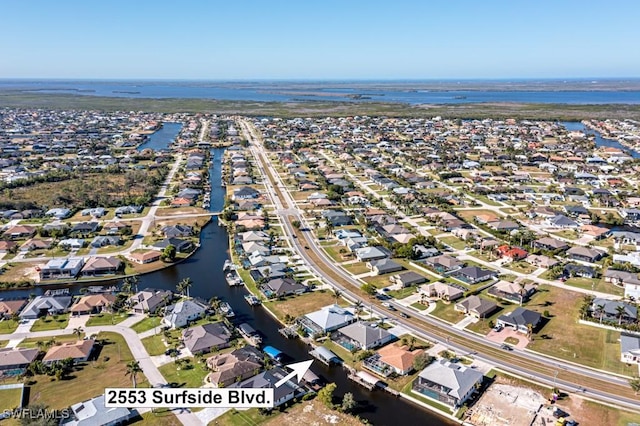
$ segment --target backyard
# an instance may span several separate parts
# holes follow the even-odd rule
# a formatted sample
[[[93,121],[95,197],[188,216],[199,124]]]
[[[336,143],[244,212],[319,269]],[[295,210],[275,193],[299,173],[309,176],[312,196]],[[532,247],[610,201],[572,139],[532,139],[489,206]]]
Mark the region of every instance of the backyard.
[[[347,303],[342,298],[336,298],[332,291],[324,290],[318,290],[297,296],[289,297],[283,300],[263,302],[265,306],[269,308],[279,319],[283,320],[286,315],[295,318],[301,315],[315,311],[325,306],[337,303],[346,307]]]

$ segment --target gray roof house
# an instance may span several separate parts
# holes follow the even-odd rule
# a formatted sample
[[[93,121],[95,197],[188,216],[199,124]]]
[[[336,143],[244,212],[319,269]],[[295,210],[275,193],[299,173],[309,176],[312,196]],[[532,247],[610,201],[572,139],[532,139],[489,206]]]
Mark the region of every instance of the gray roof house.
[[[253,389],[266,388],[274,388],[274,406],[277,407],[296,397],[304,395],[306,391],[297,385],[294,380],[290,380],[280,387],[275,387],[276,383],[289,373],[282,368],[278,366],[260,373],[250,378],[238,383],[231,384],[228,388],[249,388]]]
[[[483,373],[456,363],[452,363],[443,359],[432,363],[420,372],[412,387],[412,391],[450,406],[456,408],[460,406],[474,393],[476,384],[482,383],[483,377]]]
[[[278,278],[268,281],[261,289],[266,297],[281,297],[293,294],[301,294],[309,290],[307,286],[301,284],[290,278]]]
[[[105,408],[105,395],[100,395],[92,399],[75,404],[70,406],[71,418],[61,423],[67,426],[114,426],[128,423],[132,419],[139,415],[136,410],[122,407],[118,408]]]
[[[177,252],[187,252],[193,247],[193,243],[188,240],[184,240],[177,238],[166,238],[153,244],[153,247],[157,249],[163,249],[172,244],[176,249]]]
[[[427,278],[413,271],[409,271],[403,273],[394,275],[390,277],[390,281],[395,284],[399,285],[402,287],[406,287],[414,285],[421,284],[427,282]]]
[[[182,332],[182,338],[186,347],[192,354],[201,353],[207,353],[214,349],[221,349],[229,347],[232,335],[228,328],[220,322],[201,325],[187,329]]]
[[[375,260],[368,262],[367,266],[378,275],[381,275],[389,273],[401,271],[401,270],[405,269],[404,266],[390,259],[386,258],[385,259]]]
[[[496,322],[497,325],[501,325],[504,327],[510,327],[521,333],[528,333],[528,325],[530,324],[534,330],[539,324],[542,316],[537,312],[536,312],[519,307],[509,314],[499,316]]]
[[[634,305],[620,301],[616,301],[599,298],[595,298],[591,307],[593,318],[602,318],[602,321],[616,324],[619,322],[628,323],[637,321],[637,307]],[[621,312],[617,312],[619,307]]]
[[[621,352],[621,362],[629,364],[640,364],[640,338],[639,336],[623,333],[622,333],[620,338]]]
[[[386,251],[379,247],[367,246],[368,247],[363,247],[355,250],[354,252],[357,259],[364,262],[369,261],[383,259],[388,257],[390,255]]]
[[[204,304],[194,300],[188,299],[186,300],[182,300],[173,305],[166,308],[166,313],[162,321],[163,324],[173,328],[179,328],[187,326],[188,323],[202,317],[208,309]]]
[[[397,337],[380,327],[374,327],[367,323],[361,322],[356,322],[339,329],[332,335],[332,339],[342,346],[350,350],[354,347],[365,350],[375,348],[383,345],[395,339]]]
[[[19,315],[23,319],[35,319],[45,315],[50,315],[61,314],[67,311],[72,301],[72,296],[37,296],[25,306]]]
[[[466,283],[473,284],[481,282],[489,279],[496,276],[497,272],[490,270],[480,268],[476,266],[468,266],[470,267],[465,267],[456,271],[452,276]]]
[[[159,307],[163,307],[172,300],[173,296],[172,292],[168,290],[159,290],[147,288],[139,292],[130,298],[129,302],[132,306],[131,310],[135,313],[155,313]]]
[[[301,326],[312,336],[333,331],[352,323],[356,319],[354,315],[351,311],[334,304],[334,305],[325,306],[319,310],[312,312],[301,317],[298,321]]]

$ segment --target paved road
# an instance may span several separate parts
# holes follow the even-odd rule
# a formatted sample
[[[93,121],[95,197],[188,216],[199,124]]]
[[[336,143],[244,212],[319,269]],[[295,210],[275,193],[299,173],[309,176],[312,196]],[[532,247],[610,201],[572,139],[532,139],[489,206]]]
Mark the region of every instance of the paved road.
[[[288,215],[279,213],[285,234],[301,257],[309,264],[311,270],[325,282],[340,290],[352,300],[361,302],[368,306],[372,303],[351,291],[354,286],[359,287],[360,283],[344,270],[335,264],[317,244],[314,238],[307,238],[308,245],[304,248],[298,238],[292,238],[295,233]],[[263,173],[266,188],[278,211],[294,212],[294,218],[302,219],[298,209],[290,209],[295,205],[275,169],[264,153],[265,151],[253,126],[245,120],[240,120],[240,126],[245,136],[250,142],[251,150],[258,162],[258,168]],[[627,380],[609,373],[589,368],[529,352],[516,350],[513,355],[544,365],[553,367],[560,371],[572,372],[627,386]],[[555,384],[569,390],[582,388],[581,384],[564,381],[528,369],[506,364],[485,354],[474,353],[474,358],[499,366],[506,371],[550,385]],[[443,339],[421,327],[416,326],[387,311],[371,306],[372,311],[381,316],[391,317],[395,322],[410,330],[416,335],[438,343],[444,344],[462,353],[469,353],[470,349]],[[640,409],[640,403],[636,400],[598,391],[589,391],[590,396],[600,400],[635,409]],[[446,331],[454,338],[461,331],[433,318],[425,317],[421,319],[430,325]],[[499,348],[499,344],[488,341],[482,337],[467,332],[464,337],[482,345]],[[269,169],[287,203],[283,205],[264,169],[264,164]],[[409,315],[416,315],[413,311],[399,304],[393,302],[396,309]],[[313,251],[322,261],[322,265],[316,264],[307,253],[307,249]],[[323,271],[330,269],[343,279],[339,282]]]

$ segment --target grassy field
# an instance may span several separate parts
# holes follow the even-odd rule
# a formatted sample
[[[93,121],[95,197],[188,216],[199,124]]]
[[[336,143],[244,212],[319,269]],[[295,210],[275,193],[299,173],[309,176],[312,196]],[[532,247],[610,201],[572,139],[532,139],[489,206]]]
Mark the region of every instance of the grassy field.
[[[359,262],[347,265],[342,265],[343,268],[349,272],[355,275],[357,275],[365,273],[370,271],[366,265],[365,263]]]
[[[77,335],[73,334],[66,334],[53,337],[27,338],[22,340],[18,345],[18,347],[33,348],[38,347],[38,342],[46,343],[52,339],[58,344],[68,342],[76,342],[78,339]],[[85,334],[81,334],[79,338],[83,338]]]
[[[624,295],[624,289],[615,285],[611,283],[607,283],[604,279],[593,279],[578,277],[575,277],[567,279],[564,284],[584,289],[590,290],[594,290],[600,292],[608,293],[620,296]]]
[[[157,409],[152,412],[148,412],[141,415],[140,419],[134,421],[130,424],[134,424],[137,426],[178,426],[183,425],[172,412],[167,409]]]
[[[208,375],[209,371],[206,367],[206,363],[198,363],[192,359],[186,358],[186,360],[191,360],[187,364],[183,364],[179,370],[174,362],[168,363],[158,368],[168,383],[177,383],[179,387],[192,388],[196,388],[200,387],[204,384],[203,380]]]
[[[447,304],[442,301],[437,301],[437,306],[430,314],[451,323],[456,323],[464,318],[464,314],[455,310],[455,304],[451,303]]]
[[[160,355],[164,354],[169,347],[164,342],[166,339],[162,333],[157,335],[150,336],[143,339],[142,340],[143,345],[149,354],[151,356]]]
[[[22,388],[17,388],[11,389],[0,390],[0,411],[16,408],[20,407],[22,402],[21,399],[22,392]]]
[[[455,249],[460,250],[464,249],[466,247],[466,243],[458,238],[454,236],[450,236],[448,237],[440,238],[439,241],[452,247]]]
[[[333,292],[325,290],[319,290],[288,298],[282,301],[278,300],[263,302],[279,319],[283,320],[286,315],[295,317],[315,311],[325,306],[336,303],[336,299]],[[346,303],[343,299],[338,298],[337,303],[346,307]]]
[[[43,317],[36,320],[32,327],[30,331],[35,332],[39,331],[54,330],[63,329],[67,327],[69,320],[69,314],[63,314],[65,315],[49,316]]]
[[[10,319],[6,320],[0,321],[0,334],[8,334],[12,333],[16,330],[18,326],[18,322]]]
[[[93,315],[92,314],[86,324],[88,326],[114,325],[119,323],[127,319],[129,315],[125,313],[114,313],[116,314],[108,313],[100,313],[102,314]]]
[[[141,333],[152,329],[160,325],[162,318],[157,316],[152,317],[148,317],[138,322],[130,327],[137,333]]]
[[[43,403],[54,409],[62,409],[74,403],[92,398],[103,393],[105,387],[131,387],[131,377],[125,376],[126,364],[134,359],[127,344],[119,334],[113,333],[100,333],[97,341],[102,341],[103,345],[98,354],[96,360],[80,364],[67,380],[53,380],[48,376],[35,376],[30,386],[29,403]],[[138,386],[146,386],[147,382],[143,374],[137,376]]]
[[[405,287],[400,290],[391,290],[387,292],[388,295],[394,298],[398,299],[402,299],[412,295],[416,293],[417,287],[418,286],[408,286],[410,287]]]

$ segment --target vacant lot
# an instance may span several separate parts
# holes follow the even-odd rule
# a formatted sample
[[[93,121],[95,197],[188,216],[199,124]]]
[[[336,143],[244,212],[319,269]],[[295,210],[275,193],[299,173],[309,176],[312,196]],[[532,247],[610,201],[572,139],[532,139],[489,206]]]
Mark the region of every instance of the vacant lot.
[[[181,363],[178,365],[174,362],[169,363],[162,366],[159,369],[163,376],[167,381],[169,383],[176,383],[178,387],[193,388],[201,387],[204,383],[204,379],[210,372],[207,368],[205,363],[203,362],[198,363],[191,358],[187,358],[178,361]]]
[[[289,298],[282,301],[275,301],[265,302],[265,305],[277,315],[281,320],[287,315],[295,317],[315,311],[325,306],[336,303],[336,299],[333,292],[325,290],[320,290]],[[342,299],[338,297],[337,303],[346,306],[346,302]]]
[[[0,411],[5,410],[16,408],[20,407],[22,402],[21,399],[22,392],[22,388],[15,388],[13,389],[8,389],[0,390]]]

